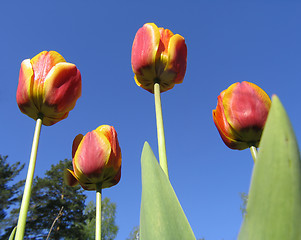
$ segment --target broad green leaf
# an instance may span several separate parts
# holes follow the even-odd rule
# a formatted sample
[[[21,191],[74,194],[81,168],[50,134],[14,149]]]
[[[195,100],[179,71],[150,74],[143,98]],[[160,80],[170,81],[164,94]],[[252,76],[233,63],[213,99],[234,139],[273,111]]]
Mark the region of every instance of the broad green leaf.
[[[248,201],[247,210],[239,235],[239,240],[301,240],[301,166],[300,155],[297,142],[291,125],[288,117],[278,97],[274,96],[269,114],[260,144],[258,158],[254,166]]]
[[[159,165],[148,143],[146,142],[143,149],[141,158],[142,172],[142,194],[140,220],[140,234],[141,240],[194,240],[196,239],[174,191],[169,180]]]

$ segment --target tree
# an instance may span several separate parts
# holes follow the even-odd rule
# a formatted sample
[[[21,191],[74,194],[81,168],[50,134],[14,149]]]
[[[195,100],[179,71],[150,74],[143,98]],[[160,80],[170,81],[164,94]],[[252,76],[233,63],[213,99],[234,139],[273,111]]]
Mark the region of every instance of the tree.
[[[11,165],[7,162],[7,157],[9,156],[1,156],[0,154],[0,223],[2,227],[0,230],[0,234],[3,234],[4,230],[4,228],[10,226],[10,222],[8,218],[6,218],[7,212],[7,210],[15,204],[17,200],[17,196],[20,189],[24,182],[25,181],[20,181],[14,184],[10,184],[20,172],[24,167],[24,164],[20,166],[20,162],[15,163]],[[12,231],[13,227],[11,227]]]
[[[95,205],[92,200],[86,207],[85,204],[86,196],[83,189],[79,186],[74,187],[70,187],[65,184],[63,178],[64,172],[66,168],[72,169],[72,162],[66,159],[60,162],[56,165],[52,165],[50,170],[46,172],[43,178],[37,177],[34,179],[30,205],[27,217],[26,229],[24,239],[46,239],[49,233],[49,239],[54,239],[77,240],[75,239],[85,240],[94,239],[95,229]],[[118,229],[115,223],[116,204],[111,202],[107,197],[102,202],[102,240],[112,240],[116,237]],[[6,232],[0,239],[7,240],[13,228],[17,224],[19,209],[13,209],[10,213],[10,227],[5,230]],[[22,195],[21,193],[18,198],[21,204]]]
[[[35,177],[33,185],[30,206],[28,211],[25,235],[24,239],[46,239],[46,238],[53,223],[54,223],[50,237],[50,239],[82,239],[83,225],[77,223],[85,223],[86,217],[83,212],[85,205],[85,201],[86,197],[83,190],[80,186],[70,187],[65,184],[63,179],[63,175],[66,168],[71,168],[72,164],[70,160],[65,159],[64,161],[60,161],[57,165],[52,165],[50,170],[45,173],[45,177],[43,178]],[[19,209],[13,209],[10,214],[11,216],[11,226],[15,226],[17,222],[19,211]],[[11,231],[11,228],[6,230],[7,234],[1,238],[6,240]],[[22,195],[20,195],[19,199],[21,202]],[[61,210],[61,214],[59,217],[58,215]]]
[[[0,202],[0,219],[2,219],[6,216],[6,212],[5,210],[9,208],[16,200],[16,198],[13,198],[20,188],[23,182],[19,182],[10,186],[8,183],[14,180],[14,179],[24,167],[24,164],[20,166],[20,162],[10,165],[10,164],[6,162],[8,156],[1,156],[0,154],[0,197],[1,195]]]
[[[22,185],[23,185],[24,181],[20,181],[14,184],[10,184],[20,172],[24,167],[24,164],[20,166],[20,162],[15,163],[11,165],[7,162],[7,157],[9,156],[1,156],[0,154],[0,222],[3,227],[7,224],[7,219],[5,218],[7,214],[7,209],[11,207],[17,200],[16,196]]]
[[[80,186],[70,187],[65,184],[63,178],[64,172],[66,168],[71,168],[72,164],[70,160],[65,159],[64,161],[60,161],[57,165],[52,165],[50,170],[46,172],[44,178],[36,178],[33,188],[31,208],[28,217],[28,223],[26,227],[29,235],[34,235],[37,240],[37,236],[41,236],[45,239],[53,222],[63,206],[63,212],[60,218],[57,220],[51,233],[51,239],[69,238],[76,239],[80,239],[81,233],[83,227],[76,223],[85,221],[85,216],[83,212],[85,205],[85,201],[86,197],[83,190]]]
[[[139,234],[139,226],[135,226],[130,233],[129,237],[125,240],[138,240],[140,239]]]
[[[248,200],[248,194],[247,194],[243,192],[244,193],[240,193],[240,196],[242,200],[242,205],[241,203],[240,209],[242,213],[243,217],[245,215],[247,211],[246,212],[246,207]]]
[[[109,198],[104,198],[102,201],[102,212],[101,210],[102,218],[102,224],[101,228],[102,234],[102,240],[111,240],[115,239],[116,236],[118,231],[118,227],[115,223],[116,205],[115,203],[111,203]],[[95,215],[96,217],[95,203],[91,200],[87,205],[85,209],[85,214],[87,217],[87,219],[84,226],[85,238],[86,240],[90,240],[95,239]]]

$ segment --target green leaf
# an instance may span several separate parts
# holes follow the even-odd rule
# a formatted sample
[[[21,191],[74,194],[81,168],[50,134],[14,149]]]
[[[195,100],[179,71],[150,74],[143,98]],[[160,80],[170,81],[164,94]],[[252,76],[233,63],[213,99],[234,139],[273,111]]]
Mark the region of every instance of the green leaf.
[[[294,133],[288,117],[280,101],[277,96],[273,96],[272,105],[270,111],[262,137],[258,157],[254,167],[250,189],[247,210],[240,232],[238,239],[241,240],[301,240],[301,165],[300,154]]]
[[[8,240],[14,240],[15,238],[16,231],[17,227],[13,227],[15,228],[13,229]]]
[[[142,194],[140,220],[140,234],[141,240],[153,240],[157,239],[172,240],[179,239],[192,240],[196,239],[174,191],[167,177],[159,165],[148,143],[146,142],[143,149],[141,158],[142,172]]]

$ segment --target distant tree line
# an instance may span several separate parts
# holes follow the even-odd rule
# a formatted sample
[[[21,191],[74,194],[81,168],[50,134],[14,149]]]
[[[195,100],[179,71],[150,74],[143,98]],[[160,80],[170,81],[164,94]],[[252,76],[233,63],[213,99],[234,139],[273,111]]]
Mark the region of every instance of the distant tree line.
[[[48,239],[85,240],[94,239],[95,229],[95,203],[92,201],[85,205],[86,197],[84,191],[80,186],[70,187],[65,184],[63,178],[64,172],[66,168],[72,168],[72,164],[71,160],[66,159],[52,166],[50,170],[46,172],[44,178],[36,177],[33,183],[30,207],[28,212],[25,235],[24,239]],[[23,194],[24,180],[15,183],[11,183],[24,167],[20,162],[13,164],[7,163],[7,156],[0,156],[0,223],[1,227],[0,232],[0,240],[7,240],[12,230],[17,224],[19,212],[19,208]],[[118,227],[115,222],[116,204],[110,202],[109,198],[104,198],[102,202],[102,240],[114,240],[118,231]]]

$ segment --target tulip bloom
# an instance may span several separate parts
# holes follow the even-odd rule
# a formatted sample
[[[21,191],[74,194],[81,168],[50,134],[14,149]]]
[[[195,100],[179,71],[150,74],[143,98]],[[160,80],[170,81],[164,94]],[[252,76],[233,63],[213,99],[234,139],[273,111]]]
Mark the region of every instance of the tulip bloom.
[[[67,118],[69,111],[73,109],[77,100],[81,95],[81,76],[80,72],[74,64],[68,63],[65,60],[60,54],[54,51],[43,51],[31,59],[27,59],[22,62],[19,77],[19,82],[16,95],[17,103],[22,113],[23,113],[36,120],[41,117],[44,125],[49,126],[54,124],[63,119]]]
[[[121,150],[118,143],[117,134],[113,126],[103,125],[94,130],[89,132],[84,136],[80,134],[74,139],[72,148],[73,166],[74,171],[67,169],[65,176],[66,183],[71,186],[75,186],[79,183],[85,190],[96,190],[97,185],[101,185],[102,188],[107,188],[117,184],[119,182],[121,175]]]
[[[218,101],[216,109],[213,112],[213,119],[223,141],[229,148],[241,150],[253,146],[258,147],[262,132],[267,118],[271,103],[271,101],[269,97],[261,88],[250,82],[234,83],[227,89],[222,92],[218,97]]]
[[[147,23],[137,31],[132,48],[132,54],[131,59],[132,67],[135,77],[136,84],[141,87],[152,93],[154,92],[154,83],[160,83],[160,91],[163,92],[173,88],[175,84],[182,83],[186,71],[187,55],[187,49],[184,38],[178,34],[174,34],[168,29],[159,28],[153,23]]]

